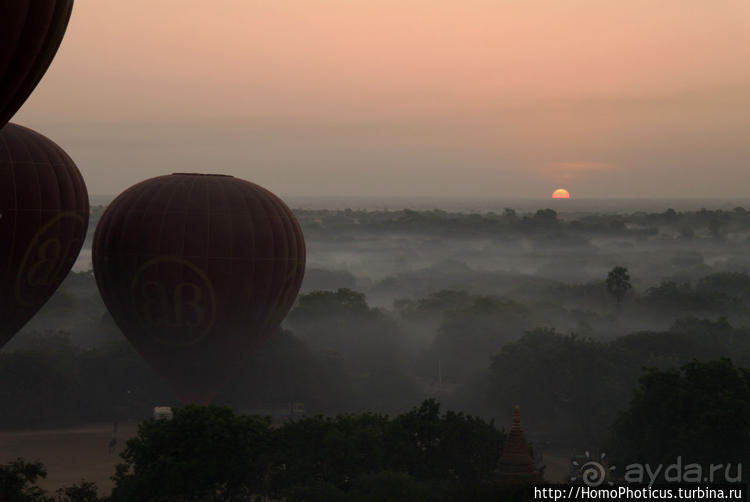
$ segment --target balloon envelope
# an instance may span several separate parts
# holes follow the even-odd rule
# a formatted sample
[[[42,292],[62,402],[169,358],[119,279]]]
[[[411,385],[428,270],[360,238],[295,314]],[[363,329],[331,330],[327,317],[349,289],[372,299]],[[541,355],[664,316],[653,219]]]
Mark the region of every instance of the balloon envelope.
[[[0,127],[7,123],[28,98],[45,73],[52,61],[64,36],[73,7],[73,0],[0,0]]]
[[[144,181],[125,191],[108,208],[98,224],[94,240],[93,261],[96,280],[105,303],[120,328],[143,357],[174,386],[183,402],[209,403],[216,393],[243,365],[256,347],[277,328],[293,304],[304,276],[305,246],[301,229],[293,213],[280,199],[260,186],[230,176],[190,174],[174,174]]]
[[[70,157],[57,145],[45,137],[27,128],[8,123],[0,132],[0,348],[28,322],[38,310],[51,296],[63,280],[76,260],[86,235],[89,213],[88,195],[83,179]]]

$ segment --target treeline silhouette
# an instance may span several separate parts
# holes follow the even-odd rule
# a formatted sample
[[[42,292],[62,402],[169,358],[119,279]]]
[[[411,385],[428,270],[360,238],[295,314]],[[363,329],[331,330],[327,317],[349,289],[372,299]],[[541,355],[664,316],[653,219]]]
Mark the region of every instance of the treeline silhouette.
[[[378,233],[405,232],[409,234],[468,235],[495,234],[499,232],[514,234],[553,229],[574,232],[586,235],[616,234],[624,236],[638,236],[645,237],[657,234],[663,227],[675,229],[680,238],[686,239],[699,238],[703,232],[706,237],[720,238],[726,233],[750,229],[750,212],[743,207],[737,207],[731,210],[705,210],[678,212],[671,208],[661,213],[648,213],[640,211],[623,214],[581,214],[562,217],[554,210],[549,208],[523,213],[507,207],[503,212],[452,212],[441,210],[413,210],[409,209],[376,211],[370,210],[295,210],[305,232],[314,238],[322,234],[334,235],[354,231]]]
[[[424,352],[412,352],[397,335],[398,327],[382,313],[351,300],[359,296],[349,291],[303,297],[292,321],[305,323],[304,336],[282,330],[255,354],[243,372],[221,394],[218,401],[239,410],[269,410],[282,414],[295,402],[303,403],[309,414],[364,410],[392,412],[403,410],[422,397],[436,394],[449,406],[487,417],[505,417],[514,404],[522,404],[528,430],[538,441],[554,444],[576,445],[601,444],[617,411],[625,408],[643,367],[669,368],[697,359],[703,361],[732,356],[739,366],[750,367],[750,329],[734,329],[724,320],[684,318],[665,331],[639,332],[605,341],[538,328],[516,337],[523,310],[516,304],[485,299],[473,300],[450,316],[433,342]],[[0,428],[40,427],[97,422],[138,421],[149,416],[154,405],[176,404],[173,393],[124,339],[87,349],[74,345],[65,334],[49,334],[22,348],[0,354]],[[309,304],[320,301],[328,304],[320,311]],[[443,382],[431,362],[439,361]],[[338,296],[344,298],[334,306],[328,305]],[[331,318],[317,317],[333,309]]]
[[[157,502],[176,501],[191,502],[273,500],[318,502],[329,501],[398,501],[529,500],[529,480],[500,476],[496,469],[506,436],[493,422],[451,411],[442,413],[436,400],[428,400],[398,416],[368,413],[304,417],[275,426],[269,417],[239,414],[224,406],[189,406],[174,409],[173,418],[149,419],[141,423],[136,437],[129,439],[113,475],[114,487],[110,496],[99,496],[97,486],[86,481],[60,489],[53,498],[35,485],[46,473],[41,464],[20,459],[0,467],[0,500],[35,502]],[[677,368],[651,369],[642,374],[627,407],[615,418],[607,444],[610,459],[623,468],[611,480],[622,480],[631,463],[656,465],[691,464],[691,473],[708,472],[712,482],[737,482],[750,474],[748,466],[741,466],[750,448],[750,371],[735,367],[727,358],[703,363],[692,361]],[[718,473],[711,467],[721,463]]]
[[[451,411],[441,413],[438,402],[428,400],[412,410],[394,417],[370,413],[307,417],[275,427],[268,417],[235,414],[229,407],[207,406],[190,406],[175,409],[172,419],[150,419],[141,423],[137,436],[129,440],[113,476],[115,484],[111,497],[99,498],[96,486],[87,482],[59,491],[57,500],[74,502],[119,501],[249,501],[260,495],[270,496],[274,500],[460,500],[467,496],[475,500],[488,500],[515,489],[496,485],[494,472],[502,449],[504,433],[491,422]],[[25,498],[2,498],[6,500],[52,501],[34,486],[44,471],[42,465],[19,461],[0,467],[0,496],[10,497],[26,490],[31,496]]]

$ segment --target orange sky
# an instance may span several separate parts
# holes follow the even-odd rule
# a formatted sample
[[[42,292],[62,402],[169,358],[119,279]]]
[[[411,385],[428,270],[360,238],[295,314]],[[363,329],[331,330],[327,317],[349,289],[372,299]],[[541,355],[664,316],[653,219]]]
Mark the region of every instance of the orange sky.
[[[14,120],[44,132],[70,152],[85,174],[91,193],[116,193],[144,178],[177,170],[224,172],[253,180],[281,193],[295,195],[413,195],[548,196],[557,185],[566,185],[577,197],[750,196],[750,3],[746,0],[380,0],[376,3],[362,0],[77,0],[68,34],[55,63],[33,97]]]

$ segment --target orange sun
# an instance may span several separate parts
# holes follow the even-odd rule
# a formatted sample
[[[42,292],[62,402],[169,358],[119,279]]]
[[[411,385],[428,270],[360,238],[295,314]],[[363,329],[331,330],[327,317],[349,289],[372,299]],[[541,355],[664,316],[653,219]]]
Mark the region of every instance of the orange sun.
[[[559,199],[568,199],[570,198],[570,194],[567,190],[562,188],[558,188],[554,192],[553,191],[552,198]]]

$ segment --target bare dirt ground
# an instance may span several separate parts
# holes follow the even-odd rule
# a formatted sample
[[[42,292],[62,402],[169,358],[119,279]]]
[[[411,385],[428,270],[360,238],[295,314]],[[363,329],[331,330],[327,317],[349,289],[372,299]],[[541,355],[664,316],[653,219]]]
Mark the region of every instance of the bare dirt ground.
[[[0,431],[0,465],[21,457],[28,461],[41,461],[46,467],[48,474],[47,478],[39,483],[40,487],[52,492],[63,486],[68,486],[79,482],[83,479],[96,483],[100,494],[109,494],[113,485],[110,476],[114,475],[114,466],[121,461],[119,456],[127,439],[137,434],[137,424],[119,424],[117,433],[113,435],[113,425],[97,425],[64,429],[33,430],[27,431]],[[110,453],[109,444],[114,436],[116,444]]]

